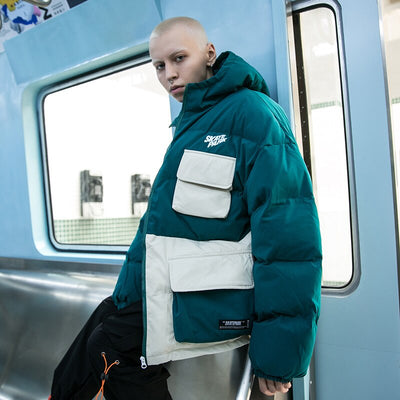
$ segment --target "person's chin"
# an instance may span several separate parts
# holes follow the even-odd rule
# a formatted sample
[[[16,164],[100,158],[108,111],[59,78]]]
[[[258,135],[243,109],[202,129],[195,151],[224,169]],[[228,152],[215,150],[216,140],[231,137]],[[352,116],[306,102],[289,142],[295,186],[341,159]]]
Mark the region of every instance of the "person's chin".
[[[174,99],[181,103],[183,102],[183,92],[182,94],[178,94],[174,95],[173,96]]]

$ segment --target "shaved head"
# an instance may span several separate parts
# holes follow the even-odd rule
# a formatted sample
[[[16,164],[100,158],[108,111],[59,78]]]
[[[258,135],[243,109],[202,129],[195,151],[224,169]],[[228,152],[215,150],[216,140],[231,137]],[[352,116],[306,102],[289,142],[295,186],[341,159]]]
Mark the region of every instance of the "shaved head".
[[[163,21],[155,27],[150,36],[150,42],[160,36],[177,26],[178,26],[185,30],[185,33],[191,35],[198,43],[200,47],[207,45],[208,41],[207,35],[203,27],[200,22],[192,18],[183,16],[181,17],[174,17]]]

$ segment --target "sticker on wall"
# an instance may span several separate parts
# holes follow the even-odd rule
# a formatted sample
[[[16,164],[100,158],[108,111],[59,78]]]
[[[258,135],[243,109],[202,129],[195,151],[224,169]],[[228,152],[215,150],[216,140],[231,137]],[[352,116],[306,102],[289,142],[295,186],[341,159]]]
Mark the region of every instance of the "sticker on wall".
[[[48,19],[63,13],[73,7],[87,0],[74,0],[0,0],[0,52],[4,51],[3,44],[5,41],[17,35],[42,23]]]

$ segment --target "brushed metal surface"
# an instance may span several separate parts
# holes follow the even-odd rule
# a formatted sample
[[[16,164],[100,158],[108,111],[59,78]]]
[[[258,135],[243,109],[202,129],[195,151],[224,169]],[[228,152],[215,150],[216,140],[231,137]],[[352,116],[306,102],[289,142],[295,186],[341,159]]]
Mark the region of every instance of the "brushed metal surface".
[[[119,270],[119,266],[0,258],[0,400],[46,400],[50,392],[53,371],[74,338],[100,301],[112,293]],[[247,355],[247,346],[233,351],[168,363],[167,367],[171,374],[168,384],[174,400],[221,400],[236,399],[241,385],[247,378],[243,376]],[[245,400],[247,396],[241,396],[240,400]]]

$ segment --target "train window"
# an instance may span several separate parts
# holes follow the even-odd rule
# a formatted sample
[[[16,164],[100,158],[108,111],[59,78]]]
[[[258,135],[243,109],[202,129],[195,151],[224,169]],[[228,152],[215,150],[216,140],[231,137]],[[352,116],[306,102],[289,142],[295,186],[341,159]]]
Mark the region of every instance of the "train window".
[[[103,76],[92,77],[55,88],[43,95],[42,103],[44,136],[43,146],[46,162],[50,223],[54,243],[57,247],[71,249],[76,247],[70,245],[129,245],[134,237],[140,219],[146,208],[151,186],[171,138],[170,126],[171,121],[168,95],[157,81],[154,69],[149,62],[120,70],[102,72]]]
[[[395,180],[395,188],[396,192],[398,220],[397,224],[399,229],[400,207],[400,115],[400,81],[399,77],[400,63],[400,2],[396,1],[382,0],[381,4],[383,32],[388,90],[390,108],[392,149]]]
[[[295,128],[296,136],[311,176],[320,219],[323,253],[323,286],[338,288],[343,287],[350,282],[353,274],[353,257],[351,223],[346,135],[338,42],[336,19],[334,10],[325,5],[309,8],[292,8],[291,62],[292,74],[298,78],[294,80]]]

